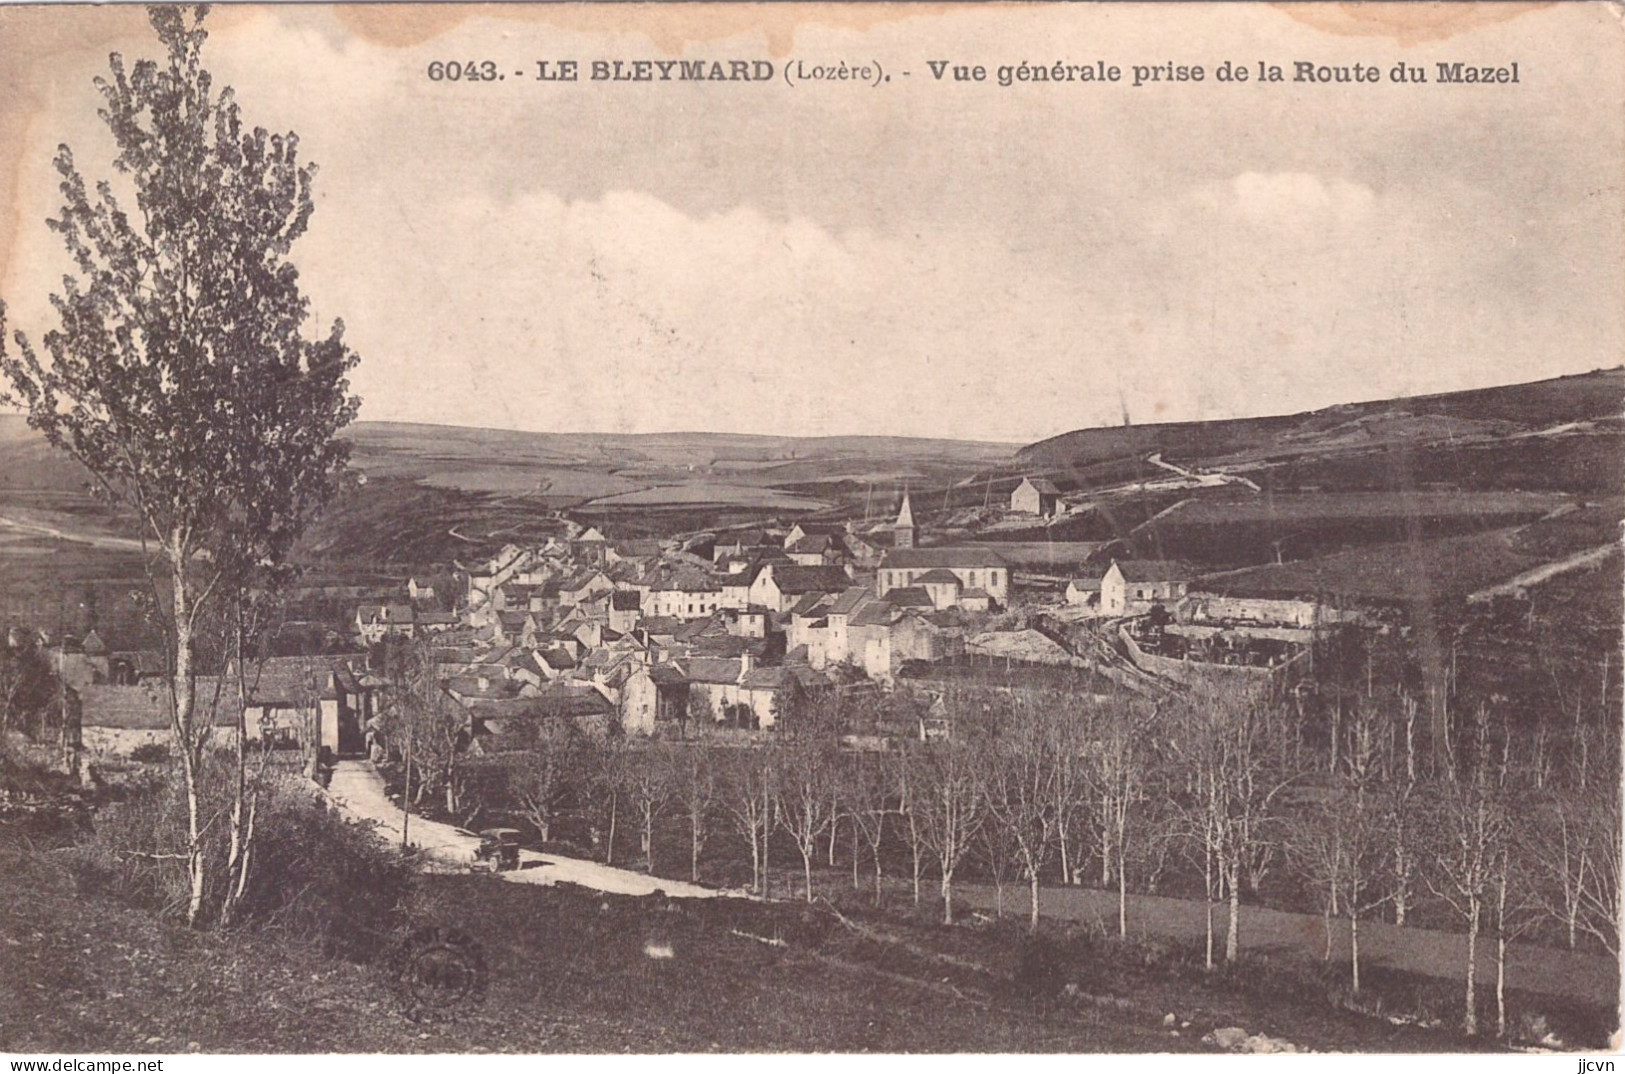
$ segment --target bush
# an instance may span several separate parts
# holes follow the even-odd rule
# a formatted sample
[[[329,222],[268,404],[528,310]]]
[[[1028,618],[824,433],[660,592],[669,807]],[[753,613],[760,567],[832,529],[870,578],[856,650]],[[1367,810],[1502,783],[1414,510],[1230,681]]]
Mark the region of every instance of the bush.
[[[134,761],[147,764],[167,764],[170,758],[169,748],[164,744],[157,742],[148,742],[140,745],[131,751],[130,758]]]
[[[248,882],[242,894],[235,923],[250,928],[278,928],[319,941],[327,953],[356,960],[366,960],[389,943],[399,924],[400,906],[410,886],[411,871],[398,852],[374,836],[372,826],[344,820],[311,795],[287,784],[261,789]],[[107,895],[170,917],[183,916],[190,896],[185,854],[185,795],[178,775],[155,776],[123,801],[112,804],[97,814],[92,838],[81,845],[71,864],[80,892]],[[208,861],[205,920],[214,919],[224,899],[225,867],[228,852],[230,799],[227,765],[214,764],[203,790],[203,814],[221,818],[208,829],[204,851]]]
[[[412,871],[398,851],[377,838],[372,825],[346,820],[316,800],[293,793],[281,793],[262,805],[254,847],[254,861],[240,907],[241,922],[252,926],[284,928],[296,934],[320,939],[326,953],[356,961],[367,961],[391,944],[403,923],[403,903],[411,887]]]

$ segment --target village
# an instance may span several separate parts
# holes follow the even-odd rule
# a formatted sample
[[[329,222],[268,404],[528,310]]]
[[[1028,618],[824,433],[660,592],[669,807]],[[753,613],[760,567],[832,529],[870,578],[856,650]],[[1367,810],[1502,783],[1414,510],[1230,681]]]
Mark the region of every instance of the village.
[[[1194,568],[1181,562],[1135,558],[1124,542],[1071,545],[1071,569],[1063,577],[1041,563],[1026,571],[1025,545],[939,544],[918,524],[906,489],[895,521],[874,524],[797,522],[658,539],[611,540],[596,526],[566,522],[566,533],[534,547],[508,546],[456,576],[457,590],[449,595],[417,580],[355,600],[339,653],[269,655],[249,663],[239,692],[234,666],[220,668],[199,693],[216,704],[220,734],[229,737],[241,720],[248,738],[295,750],[309,742],[333,758],[365,755],[389,685],[375,655],[385,643],[427,647],[443,694],[466,713],[465,747],[490,750],[516,722],[558,719],[634,736],[673,735],[693,727],[749,733],[768,732],[798,709],[830,698],[902,690],[924,695],[928,711],[952,668],[995,667],[1016,684],[1025,673],[1068,669],[1113,689],[1148,697],[1215,675],[1254,687],[1287,685],[1316,639],[1337,624],[1359,619],[1317,601],[1248,597],[1202,581]],[[161,653],[129,648],[93,629],[81,638],[38,637],[76,702],[81,744],[93,754],[123,755],[163,742],[170,727]],[[1009,518],[1042,521],[1058,514],[1059,492],[1043,478],[1022,480],[1010,496]],[[889,737],[946,733],[945,721],[937,719],[849,739],[875,745]]]
[[[1325,73],[1396,33],[1413,71],[1455,63],[1443,41],[1508,70],[1538,30],[1575,71],[1615,71],[1610,12],[1580,4],[1492,19],[1435,11],[1423,34],[1341,14],[1195,12],[1174,42],[1160,18],[1042,6],[791,20],[729,11],[436,11],[75,6],[0,12],[0,87],[13,212],[0,220],[0,619],[0,1049],[21,1054],[502,1053],[1567,1051],[1619,1044],[1625,378],[1617,304],[1619,137],[1579,75],[1548,70],[1514,94],[1464,95],[1443,118],[1391,94],[1203,90],[1185,44],[1236,57],[1261,40]],[[1136,68],[1132,95],[1042,89],[1021,56],[1103,55],[1170,60]],[[759,92],[631,70],[713,45],[738,72],[795,74]],[[857,56],[863,86],[808,77]]]

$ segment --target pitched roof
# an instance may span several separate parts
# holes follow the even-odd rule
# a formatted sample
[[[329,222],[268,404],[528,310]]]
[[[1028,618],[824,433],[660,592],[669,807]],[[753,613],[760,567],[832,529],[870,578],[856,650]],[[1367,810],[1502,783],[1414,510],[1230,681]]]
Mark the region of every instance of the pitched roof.
[[[865,605],[851,618],[850,625],[854,627],[889,626],[898,615],[898,608],[889,602],[891,594],[886,599],[875,601]]]
[[[963,547],[945,547],[887,550],[881,567],[926,569],[939,567],[948,568],[1006,568],[1007,563],[998,552],[986,547],[967,546]]]
[[[674,635],[684,627],[684,620],[668,616],[645,617],[641,624],[641,629],[650,635],[662,634],[669,635]]]
[[[819,592],[809,592],[800,597],[791,610],[792,615],[799,617],[806,617],[813,614],[815,610],[826,600],[826,594]]]
[[[916,607],[932,608],[936,605],[927,591],[922,586],[908,586],[888,590],[884,600],[895,608]]]
[[[824,565],[820,566],[804,566],[792,564],[775,564],[773,568],[773,581],[781,593],[794,595],[805,593],[839,593],[851,586],[851,578],[842,567]]]
[[[914,578],[914,585],[931,584],[949,584],[957,586],[963,585],[960,580],[952,571],[945,568],[934,568]]]
[[[827,613],[832,616],[852,614],[859,607],[872,597],[872,593],[866,586],[850,586],[833,599]]]
[[[898,517],[894,525],[898,528],[911,528],[915,525],[912,513],[911,504],[908,492],[905,490]]]
[[[611,608],[618,611],[637,610],[641,607],[641,596],[636,590],[617,590],[611,594]]]
[[[161,730],[170,728],[170,698],[167,685],[156,681],[129,686],[87,684],[79,689],[82,726],[121,729]],[[237,717],[236,692],[233,684],[213,677],[200,677],[197,683],[198,712],[206,713],[212,706],[215,726],[234,725]],[[218,686],[218,704],[214,703]]]
[[[1028,485],[1041,494],[1048,495],[1059,495],[1060,491],[1050,480],[1043,478],[1034,478],[1028,477],[1023,479],[1023,484]]]
[[[733,684],[739,680],[741,669],[741,661],[736,658],[692,657],[683,661],[684,670],[690,682],[718,684]]]
[[[535,659],[556,671],[568,670],[577,667],[578,663],[572,654],[563,648],[553,648],[539,651],[535,655]]]
[[[689,681],[680,669],[669,664],[662,664],[647,668],[647,675],[658,686],[665,686],[686,685]]]
[[[744,689],[759,690],[778,690],[792,680],[804,688],[815,688],[829,685],[829,679],[819,672],[806,665],[786,665],[777,667],[757,668],[748,673],[740,684]]]
[[[844,552],[844,545],[840,538],[832,534],[819,533],[806,535],[788,547],[787,552],[794,554],[823,554],[830,551]]]
[[[1183,562],[1171,560],[1113,560],[1127,582],[1148,582],[1182,580],[1188,580],[1194,576],[1194,570]]]
[[[249,662],[245,681],[250,702],[302,705],[331,692],[329,682],[334,669],[332,661],[313,657],[270,657],[261,662]]]

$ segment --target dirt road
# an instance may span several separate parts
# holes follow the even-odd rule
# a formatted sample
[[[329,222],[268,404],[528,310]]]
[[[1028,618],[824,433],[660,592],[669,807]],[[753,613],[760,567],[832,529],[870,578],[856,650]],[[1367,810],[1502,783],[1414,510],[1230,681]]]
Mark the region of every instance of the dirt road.
[[[1514,943],[1508,952],[1507,987],[1597,1002],[1612,1002],[1619,996],[1620,968],[1613,960],[1592,954]],[[1466,935],[1362,920],[1360,931],[1361,965],[1379,965],[1445,979],[1457,979],[1465,975]],[[1309,959],[1322,958],[1326,934],[1321,917],[1243,905],[1241,909],[1240,944],[1243,952],[1294,953]],[[1128,927],[1131,936],[1199,942],[1205,935],[1205,907],[1201,902],[1142,895],[1129,896]],[[1118,910],[1116,892],[1080,888],[1044,887],[1039,898],[1042,916],[1099,924],[1115,935]],[[955,884],[955,902],[988,912],[995,907],[996,893],[991,886]],[[1479,980],[1483,988],[1494,988],[1494,940],[1485,936],[1479,943]],[[1003,913],[1024,918],[1030,905],[1026,887],[1012,884],[1004,890]],[[1333,920],[1332,959],[1348,961],[1347,922]],[[1215,908],[1216,949],[1222,954],[1226,916],[1225,908]]]
[[[681,881],[661,878],[580,859],[522,849],[519,870],[494,874],[509,882],[548,885],[567,883],[607,893],[639,896],[662,892],[670,897],[693,898],[713,897],[729,893]],[[347,816],[377,824],[380,837],[400,845],[404,814],[387,796],[383,779],[369,762],[343,760],[336,765],[326,794]],[[479,837],[451,825],[413,816],[405,823],[407,843],[423,852],[436,869],[464,871],[472,864]]]

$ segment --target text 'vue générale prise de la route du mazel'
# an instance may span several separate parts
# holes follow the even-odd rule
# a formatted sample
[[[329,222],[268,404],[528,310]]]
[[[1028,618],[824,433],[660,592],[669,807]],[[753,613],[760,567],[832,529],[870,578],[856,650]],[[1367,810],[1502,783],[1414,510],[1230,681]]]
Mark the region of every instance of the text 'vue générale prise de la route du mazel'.
[[[877,87],[898,79],[945,84],[989,84],[1005,87],[1046,83],[1115,84],[1133,88],[1210,83],[1228,86],[1245,84],[1346,85],[1512,85],[1524,82],[1519,60],[1487,64],[1463,61],[1328,64],[1303,59],[1284,62],[1223,60],[1215,64],[1164,62],[1126,65],[1107,61],[984,63],[935,58],[909,68],[876,60],[748,59],[550,59],[507,63],[490,58],[434,59],[425,71],[430,82],[493,83],[513,80],[552,83],[648,83],[683,82],[759,84],[847,83]]]

